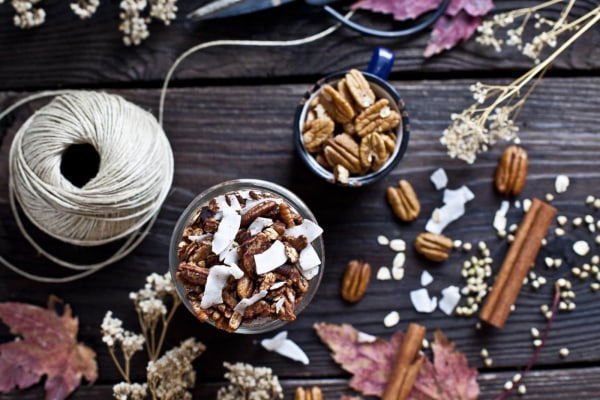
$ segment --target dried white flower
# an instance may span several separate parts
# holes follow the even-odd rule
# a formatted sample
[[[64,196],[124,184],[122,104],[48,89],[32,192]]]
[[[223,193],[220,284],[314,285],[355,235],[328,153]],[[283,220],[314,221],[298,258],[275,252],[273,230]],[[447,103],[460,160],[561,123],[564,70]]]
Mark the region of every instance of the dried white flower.
[[[205,346],[201,343],[197,342],[194,338],[189,338],[176,347],[168,351],[156,361],[150,361],[147,366],[147,377],[148,385],[156,397],[160,399],[192,399],[192,394],[186,390],[193,388],[195,381],[195,372],[192,363],[205,350]]]
[[[147,395],[147,384],[131,383],[122,382],[113,386],[113,397],[118,400],[144,400]]]
[[[71,10],[78,16],[82,19],[86,19],[92,17],[95,13],[100,3],[100,0],[78,0],[75,2],[70,4]]]
[[[230,382],[229,386],[220,388],[217,394],[217,400],[274,400],[283,398],[283,391],[277,376],[273,374],[271,369],[266,367],[255,367],[249,364],[241,363],[232,364],[225,362],[224,367],[230,371],[224,374]]]

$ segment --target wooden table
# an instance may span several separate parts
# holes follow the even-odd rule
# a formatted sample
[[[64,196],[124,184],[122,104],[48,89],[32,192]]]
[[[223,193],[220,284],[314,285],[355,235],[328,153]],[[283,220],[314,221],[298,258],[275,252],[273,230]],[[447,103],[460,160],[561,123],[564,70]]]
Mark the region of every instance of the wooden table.
[[[167,349],[192,335],[207,345],[207,351],[196,361],[197,381],[194,398],[212,398],[223,383],[223,361],[240,361],[271,367],[281,380],[287,398],[292,398],[295,386],[319,384],[328,399],[354,393],[347,386],[350,377],[332,359],[312,327],[315,322],[348,323],[365,332],[387,338],[413,320],[427,326],[429,338],[438,327],[467,355],[470,364],[478,369],[482,400],[500,395],[504,382],[525,367],[534,352],[530,327],[543,328],[546,321],[539,308],[552,301],[554,281],[561,277],[573,280],[577,309],[559,313],[533,370],[525,378],[528,399],[563,399],[600,398],[599,295],[588,287],[594,279],[573,279],[570,269],[586,261],[573,255],[569,245],[578,237],[592,242],[592,252],[600,251],[591,232],[567,226],[565,237],[554,237],[553,226],[533,270],[550,282],[537,291],[525,285],[505,328],[476,330],[477,318],[416,313],[409,299],[409,292],[420,287],[421,271],[428,270],[435,279],[429,288],[432,295],[450,284],[465,285],[459,271],[469,254],[457,250],[440,266],[416,255],[411,244],[443,197],[428,180],[431,173],[440,166],[447,172],[451,189],[466,184],[477,197],[466,205],[466,215],[443,231],[452,238],[472,243],[487,242],[497,270],[509,245],[497,236],[491,222],[503,198],[495,192],[492,182],[496,163],[506,144],[500,142],[471,165],[448,157],[439,140],[452,115],[472,103],[469,86],[479,80],[488,83],[507,83],[533,65],[515,49],[498,54],[471,41],[430,60],[421,57],[428,35],[397,40],[366,37],[342,27],[333,34],[307,45],[266,49],[230,46],[206,49],[185,60],[176,71],[167,96],[164,124],[176,159],[173,187],[149,235],[130,256],[87,278],[67,284],[37,284],[0,267],[0,301],[26,302],[43,306],[52,293],[71,305],[80,322],[79,340],[96,350],[100,377],[93,386],[81,386],[72,399],[110,399],[112,385],[121,380],[101,340],[100,325],[107,309],[123,320],[128,329],[137,330],[135,313],[127,294],[142,287],[147,274],[167,271],[168,243],[177,218],[191,199],[209,186],[232,178],[260,178],[286,186],[306,201],[325,230],[326,269],[316,298],[297,320],[286,327],[291,338],[305,350],[311,361],[308,367],[263,350],[258,341],[272,334],[253,336],[228,334],[199,323],[184,309],[179,310],[167,337]],[[93,19],[79,21],[62,1],[48,1],[46,25],[25,32],[12,27],[10,5],[0,5],[0,109],[4,109],[18,99],[41,90],[67,88],[101,90],[121,95],[157,115],[160,88],[171,63],[190,46],[218,39],[291,40],[322,31],[334,23],[321,9],[299,2],[254,15],[190,25],[183,16],[197,5],[181,1],[178,19],[169,28],[152,24],[150,38],[138,47],[123,47],[118,30],[118,4],[104,1]],[[411,138],[405,158],[389,176],[372,186],[351,190],[321,182],[303,166],[292,144],[292,123],[296,104],[309,86],[321,76],[349,67],[364,68],[377,45],[392,49],[397,57],[390,80],[405,100],[410,117]],[[527,102],[517,122],[531,161],[526,186],[519,200],[553,194],[556,175],[569,175],[571,182],[568,192],[554,196],[553,206],[570,219],[588,214],[600,219],[599,211],[584,203],[587,195],[600,196],[600,149],[598,121],[600,110],[600,32],[596,27],[562,55]],[[8,153],[14,132],[42,102],[35,102],[21,108],[0,123],[2,138],[0,157],[0,254],[15,263],[41,272],[57,268],[37,255],[20,234],[8,206]],[[360,257],[374,266],[391,265],[394,252],[377,244],[378,234],[407,241],[406,275],[402,281],[372,281],[363,300],[353,306],[342,301],[339,294],[342,272],[348,260]],[[412,224],[396,220],[385,201],[385,189],[402,178],[412,182],[422,202],[422,215]],[[0,395],[1,399],[38,399],[44,395],[40,384],[30,390]],[[381,320],[393,309],[402,315],[399,325],[386,329]],[[143,380],[145,365],[140,354],[134,362],[134,379]],[[564,257],[563,267],[548,270],[543,257]],[[596,6],[593,0],[578,1],[575,11],[580,14]],[[509,224],[520,222],[522,211],[512,206],[508,214]],[[497,0],[501,10],[534,3]],[[479,353],[487,347],[494,363],[486,368]],[[6,327],[0,329],[1,342],[11,339]],[[571,355],[561,359],[559,349],[568,347]],[[386,28],[386,18],[372,18]],[[361,15],[361,21],[369,24],[371,17]]]

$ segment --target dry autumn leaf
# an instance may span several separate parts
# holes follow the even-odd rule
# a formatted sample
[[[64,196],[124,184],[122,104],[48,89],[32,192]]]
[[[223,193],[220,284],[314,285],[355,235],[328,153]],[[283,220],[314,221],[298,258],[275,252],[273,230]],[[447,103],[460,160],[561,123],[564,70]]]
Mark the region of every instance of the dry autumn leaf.
[[[28,304],[13,302],[0,303],[0,319],[10,328],[10,332],[18,337],[14,341],[0,344],[0,392],[6,392],[16,388],[23,389],[38,383],[42,376],[46,375],[45,385],[46,399],[64,399],[80,385],[82,376],[91,383],[97,379],[97,365],[95,359],[96,353],[85,345],[77,343],[78,319],[73,317],[69,306],[65,304],[63,313],[61,317],[52,309],[55,302],[52,298],[47,309]]]
[[[326,323],[318,323],[313,326],[321,339],[333,352],[332,357],[342,368],[353,375],[350,383],[350,387],[368,396],[382,396],[396,353],[400,347],[404,336],[404,332],[396,331],[388,341],[376,337],[374,341],[361,341],[359,331],[349,324],[338,325]],[[477,370],[468,366],[467,360],[464,354],[456,350],[454,345],[439,330],[435,332],[432,347],[434,361],[425,360],[409,398],[413,400],[469,400],[476,399],[479,394],[479,386],[477,382]]]
[[[430,39],[424,53],[424,57],[430,57],[455,46],[462,40],[469,39],[475,32],[481,22],[481,18],[494,8],[493,0],[451,0],[444,13],[434,24]],[[393,15],[394,19],[401,21],[414,19],[430,11],[434,10],[440,6],[442,0],[422,0],[418,1],[408,0],[360,0],[352,5],[352,9],[361,9]]]

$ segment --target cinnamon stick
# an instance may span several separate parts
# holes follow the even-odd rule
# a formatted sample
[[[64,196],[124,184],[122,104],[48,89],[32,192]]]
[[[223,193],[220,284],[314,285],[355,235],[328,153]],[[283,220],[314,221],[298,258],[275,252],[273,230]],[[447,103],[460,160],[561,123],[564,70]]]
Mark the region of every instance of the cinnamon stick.
[[[415,323],[410,323],[403,339],[402,344],[395,358],[389,378],[381,400],[406,400],[416,380],[423,358],[419,354],[426,331],[425,327]]]
[[[543,240],[557,212],[554,207],[538,199],[534,198],[528,211],[521,222],[514,240],[507,253],[492,288],[480,313],[480,319],[497,328],[503,327],[518,296],[524,280],[540,249]]]

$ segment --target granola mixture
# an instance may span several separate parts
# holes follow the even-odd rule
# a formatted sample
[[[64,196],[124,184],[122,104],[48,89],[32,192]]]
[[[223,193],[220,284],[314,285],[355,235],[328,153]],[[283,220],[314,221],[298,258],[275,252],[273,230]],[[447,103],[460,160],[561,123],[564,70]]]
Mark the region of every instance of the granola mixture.
[[[196,212],[184,230],[178,249],[179,264],[176,275],[177,280],[183,285],[196,317],[203,322],[211,320],[217,328],[235,332],[241,325],[261,319],[290,321],[296,318],[295,307],[308,292],[311,279],[318,274],[321,261],[311,242],[322,234],[322,229],[312,221],[304,218],[285,200],[268,192],[248,190],[232,192],[214,198]]]

